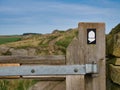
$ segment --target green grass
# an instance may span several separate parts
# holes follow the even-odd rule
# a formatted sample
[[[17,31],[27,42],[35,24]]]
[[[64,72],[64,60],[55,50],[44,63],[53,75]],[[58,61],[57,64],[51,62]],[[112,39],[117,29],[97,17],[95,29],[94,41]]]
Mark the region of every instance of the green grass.
[[[33,85],[39,81],[40,80],[34,80],[30,79],[26,80],[25,78],[25,80],[19,79],[17,80],[0,80],[0,90],[27,90]]]
[[[65,54],[66,53],[66,49],[71,42],[73,40],[74,36],[66,36],[65,38],[56,42],[55,45],[59,46],[59,50],[60,50]]]
[[[0,37],[0,44],[4,44],[12,42],[20,41],[22,39],[19,37]]]
[[[60,40],[55,43],[57,46],[61,46],[67,48],[70,43],[74,37],[75,36],[69,36],[67,37],[63,38],[65,39]]]

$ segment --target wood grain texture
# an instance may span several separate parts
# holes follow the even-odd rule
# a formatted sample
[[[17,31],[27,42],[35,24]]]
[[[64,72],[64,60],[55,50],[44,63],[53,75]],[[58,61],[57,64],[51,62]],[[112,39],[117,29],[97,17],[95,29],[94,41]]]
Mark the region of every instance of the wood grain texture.
[[[79,43],[78,39],[76,38],[74,38],[70,45],[69,45],[67,49],[66,59],[67,61],[65,62],[69,65],[78,64],[76,65],[80,64],[84,64],[84,61],[82,56],[81,55],[82,51],[79,49],[81,49]],[[66,90],[85,90],[84,83],[84,75],[72,75],[70,76],[66,76]]]
[[[50,65],[64,65],[65,63],[65,56],[63,55],[51,55],[47,56],[0,56],[0,64],[5,63],[13,63],[28,64],[35,64]]]
[[[86,90],[106,90],[106,83],[105,68],[105,24],[103,23],[79,23],[79,31],[78,40],[79,40],[82,51],[81,56],[83,56],[83,58],[85,63],[90,63],[94,62],[98,64],[99,72],[96,76],[96,74],[90,75],[86,75],[85,78],[85,84]],[[96,29],[96,44],[87,44],[87,29]]]
[[[44,81],[40,81],[40,82],[31,87],[29,90],[67,90],[65,89],[66,87],[65,81],[46,81],[48,82]]]
[[[37,79],[41,81],[62,81],[66,79],[66,76],[23,76],[20,78],[25,79]]]

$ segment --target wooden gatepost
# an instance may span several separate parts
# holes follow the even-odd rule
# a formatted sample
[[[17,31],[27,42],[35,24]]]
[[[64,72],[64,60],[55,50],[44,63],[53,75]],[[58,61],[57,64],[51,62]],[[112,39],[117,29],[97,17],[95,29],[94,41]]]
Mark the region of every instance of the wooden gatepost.
[[[53,82],[57,80],[62,80],[63,82],[63,84],[59,84],[62,86],[57,87],[54,89],[51,90],[60,90],[61,88],[59,87],[67,85],[66,86],[66,88],[66,90],[106,90],[106,86],[105,65],[105,24],[103,23],[86,23],[82,22],[78,24],[78,28],[79,32],[77,37],[75,37],[68,47],[66,52],[66,56],[61,55],[55,56],[57,55],[51,56],[0,56],[0,64],[12,63],[11,65],[13,64],[20,63],[21,66],[8,66],[10,67],[4,66],[0,66],[0,78],[8,78],[9,75],[11,79],[12,78],[15,78],[17,75],[17,78],[38,78],[42,80],[44,80],[44,84],[45,88],[38,90],[49,90],[49,85],[51,85],[52,83],[50,84],[46,82],[52,80]],[[43,83],[40,85],[43,86]],[[63,90],[65,89],[65,87],[62,89]],[[55,83],[52,84],[54,84],[56,85]]]
[[[67,49],[67,62],[65,62],[69,65],[76,65],[81,64],[95,63],[99,66],[97,66],[98,70],[98,73],[96,74],[77,75],[72,76],[72,75],[66,77],[66,90],[106,90],[106,84],[105,67],[105,24],[103,23],[82,23],[82,22],[78,24],[78,28],[79,32],[78,37],[74,38],[74,39],[71,43]]]

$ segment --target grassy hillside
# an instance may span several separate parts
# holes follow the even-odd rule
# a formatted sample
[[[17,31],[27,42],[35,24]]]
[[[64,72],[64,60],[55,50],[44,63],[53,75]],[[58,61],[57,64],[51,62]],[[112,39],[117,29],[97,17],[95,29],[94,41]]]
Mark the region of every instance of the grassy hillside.
[[[19,49],[24,49],[28,50],[30,48],[34,48],[36,51],[37,55],[46,55],[61,54],[65,54],[66,52],[66,48],[74,37],[76,36],[78,32],[77,29],[70,29],[66,31],[62,31],[56,30],[58,31],[52,31],[54,32],[50,34],[38,35],[26,35],[22,37],[22,40],[15,42],[13,42],[5,44],[0,45],[0,47],[4,47],[5,46],[10,48]],[[8,55],[4,53],[3,55]]]

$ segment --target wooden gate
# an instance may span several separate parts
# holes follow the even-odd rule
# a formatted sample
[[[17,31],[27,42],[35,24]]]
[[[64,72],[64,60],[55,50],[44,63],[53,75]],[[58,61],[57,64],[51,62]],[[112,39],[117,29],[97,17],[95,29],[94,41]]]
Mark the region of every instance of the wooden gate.
[[[60,90],[61,88],[59,87],[64,86],[66,86],[65,87],[61,89],[72,90],[106,90],[106,85],[105,66],[105,24],[103,23],[88,23],[80,22],[78,26],[79,31],[78,36],[74,38],[68,47],[66,52],[66,56],[61,55],[43,56],[0,56],[0,64],[2,65],[0,68],[0,76],[2,79],[5,78],[38,78],[42,80],[46,80],[44,81],[44,85],[46,83],[47,87],[49,85],[47,81],[53,80],[55,85],[56,85],[54,80],[60,81],[61,80],[63,81],[61,85],[56,89],[53,90]],[[9,70],[13,69],[13,67],[15,71],[18,70],[18,71],[14,73],[9,72]],[[44,76],[41,76],[40,72],[44,73],[42,75]],[[16,66],[10,66],[12,65],[18,65]],[[38,75],[36,76],[31,76],[33,75]],[[40,89],[38,90],[42,90],[44,89]],[[42,65],[43,67],[40,66]],[[48,90],[50,89],[45,89]],[[29,71],[30,69],[30,73]]]

